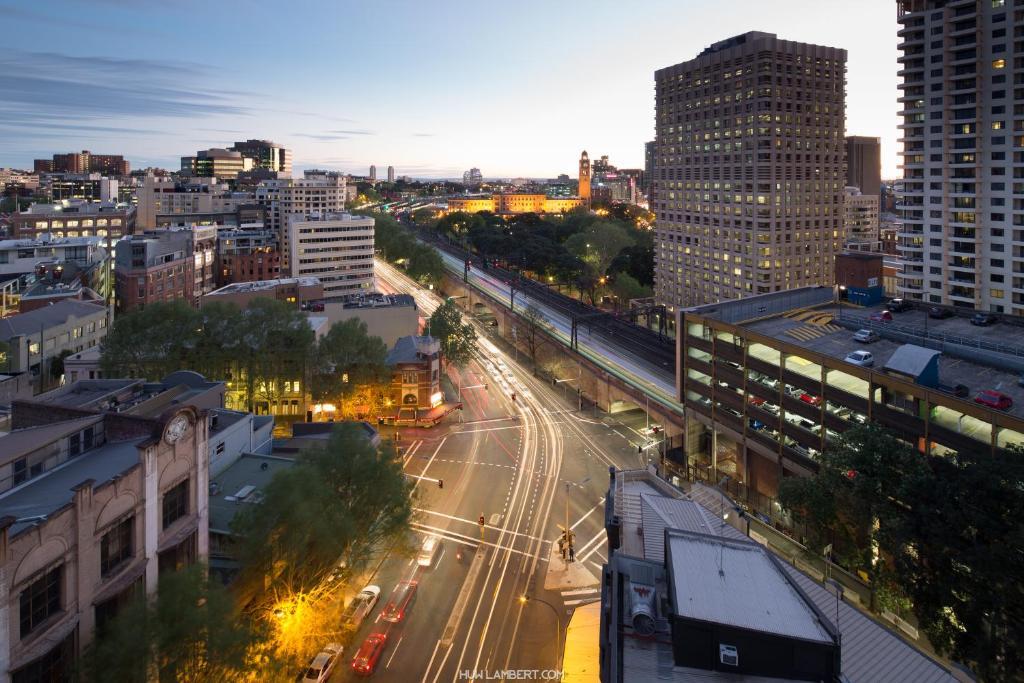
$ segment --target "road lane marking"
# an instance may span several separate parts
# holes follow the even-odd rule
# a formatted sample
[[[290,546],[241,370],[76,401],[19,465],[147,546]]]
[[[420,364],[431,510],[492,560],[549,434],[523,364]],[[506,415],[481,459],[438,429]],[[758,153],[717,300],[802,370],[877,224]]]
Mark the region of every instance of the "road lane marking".
[[[600,501],[579,519],[575,523],[571,525],[570,530],[574,529],[578,526],[588,517],[604,503],[606,497],[602,497]]]
[[[386,664],[385,669],[389,669],[390,665],[396,654],[404,638],[404,634],[399,640],[394,649]]]
[[[473,520],[459,517],[427,509],[413,507],[414,512],[420,512],[438,516],[475,526],[479,525],[478,520]],[[544,543],[549,543],[552,541],[535,536],[519,532],[508,530],[506,533],[517,536],[522,536],[531,540],[536,541],[540,540]],[[418,525],[428,529],[435,529],[446,532],[449,530],[430,526],[419,522]],[[499,528],[495,525],[486,525],[492,528]]]
[[[420,474],[421,477],[425,475],[447,438],[447,436],[440,440],[436,449],[424,467]],[[412,497],[419,483],[419,479],[417,479],[409,493],[409,497]]]
[[[431,657],[426,668],[425,668],[423,677],[421,679],[421,683],[426,683],[427,672],[429,672],[436,656],[441,643],[440,638],[436,643]]]

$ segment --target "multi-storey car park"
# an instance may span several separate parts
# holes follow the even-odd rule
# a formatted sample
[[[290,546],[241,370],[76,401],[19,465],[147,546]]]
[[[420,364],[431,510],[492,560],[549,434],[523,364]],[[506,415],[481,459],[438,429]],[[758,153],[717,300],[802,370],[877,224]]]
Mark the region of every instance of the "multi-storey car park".
[[[728,475],[747,489],[749,502],[768,513],[782,477],[810,474],[827,442],[854,425],[870,422],[881,424],[924,453],[941,456],[963,451],[991,452],[1024,442],[1024,388],[1020,386],[1024,349],[1006,342],[1023,335],[1007,334],[1010,318],[991,328],[973,327],[965,318],[930,319],[923,309],[894,314],[892,321],[870,319],[880,310],[835,306],[832,288],[811,287],[682,310],[678,315],[677,394],[686,409],[687,435],[682,461],[666,463],[669,468],[690,467],[686,475],[710,478]],[[1001,411],[974,401],[985,390],[996,390],[1012,399],[1012,407]],[[845,360],[848,353],[865,349],[873,355],[873,367],[862,367]],[[881,337],[875,343],[863,344],[853,340],[855,330],[872,329]]]

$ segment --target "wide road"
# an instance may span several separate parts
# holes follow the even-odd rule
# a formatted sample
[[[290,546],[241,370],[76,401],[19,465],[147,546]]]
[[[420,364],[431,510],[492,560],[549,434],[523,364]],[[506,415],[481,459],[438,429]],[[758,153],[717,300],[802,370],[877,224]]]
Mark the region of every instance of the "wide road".
[[[436,534],[443,538],[441,550],[432,568],[420,567],[414,558],[391,556],[369,580],[382,588],[381,600],[346,652],[332,681],[356,680],[349,666],[358,644],[371,632],[385,632],[389,640],[373,677],[387,681],[452,682],[465,679],[468,671],[480,676],[506,670],[554,671],[559,668],[565,629],[574,606],[599,599],[600,564],[604,561],[603,500],[608,484],[608,467],[633,468],[643,466],[656,443],[644,430],[644,416],[634,413],[623,421],[576,410],[574,390],[541,382],[513,361],[501,339],[487,339],[485,327],[477,326],[481,337],[476,358],[464,369],[447,368],[451,385],[462,388],[463,413],[432,429],[402,429],[400,437],[407,475],[415,478],[414,504],[417,513],[413,526],[419,535]],[[569,589],[544,590],[551,552],[567,514],[576,536],[577,558],[590,579]],[[388,265],[378,261],[376,274],[380,290],[412,293],[425,317],[442,301]],[[389,624],[378,617],[399,580],[418,580],[417,598],[402,624]],[[561,570],[565,565],[556,558],[552,570]],[[477,520],[482,514],[486,523],[482,531]],[[388,427],[382,436],[393,436]]]

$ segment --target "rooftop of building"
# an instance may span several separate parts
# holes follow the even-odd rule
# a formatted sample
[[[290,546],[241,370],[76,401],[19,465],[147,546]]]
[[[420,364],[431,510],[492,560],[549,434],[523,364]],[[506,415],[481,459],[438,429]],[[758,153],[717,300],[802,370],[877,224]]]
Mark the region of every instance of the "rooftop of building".
[[[19,215],[36,215],[73,214],[77,215],[107,213],[129,213],[135,211],[135,207],[128,204],[113,202],[98,202],[83,200],[65,200],[55,203],[37,203],[31,205]]]
[[[394,345],[388,352],[386,359],[387,365],[394,365],[404,363],[417,363],[423,360],[422,355],[428,353],[437,353],[438,341],[432,337],[408,335],[397,339]]]
[[[233,283],[212,291],[207,296],[228,295],[272,290],[279,287],[291,286],[308,287],[315,287],[320,285],[320,280],[315,277],[297,277],[295,278],[283,278],[268,280]]]
[[[416,303],[414,297],[408,294],[392,294],[372,293],[370,294],[360,294],[349,298],[343,301],[329,302],[333,305],[339,305],[344,309],[357,309],[376,308],[399,307],[409,307],[416,308]]]
[[[16,520],[10,527],[11,537],[45,520],[72,502],[75,488],[88,481],[97,486],[113,479],[135,466],[139,461],[138,446],[150,437],[145,437],[132,440],[104,443],[5,493],[0,496],[0,517],[9,516]],[[0,447],[5,440],[17,437],[19,433],[58,428],[67,424],[76,425],[83,420],[72,421],[14,432],[0,438]]]
[[[291,458],[269,455],[250,454],[246,453],[211,481],[209,500],[209,528],[212,533],[230,534],[231,522],[240,509],[246,505],[257,504],[263,500],[263,491],[277,472],[294,466],[295,460]]]
[[[843,679],[855,683],[923,683],[955,681],[947,669],[912,646],[895,633],[843,600],[837,604],[835,593],[788,563],[772,562],[765,549],[715,513],[647,470],[617,471],[611,504],[621,523],[621,546],[610,559],[627,555],[667,569],[665,547],[666,529],[682,531],[668,534],[676,584],[682,582],[683,592],[677,593],[675,609],[692,611],[696,618],[720,619],[746,628],[782,634],[810,628],[819,639],[823,620],[841,633]],[[729,681],[762,682],[779,680],[673,666],[670,653],[667,662],[645,639],[623,638],[623,680],[647,680],[646,676],[671,681]],[[829,615],[815,626],[808,619],[810,614]],[[693,605],[679,604],[680,597],[694,598]],[[720,564],[726,577],[719,576]],[[751,621],[759,609],[760,617]]]
[[[370,226],[375,223],[375,219],[371,217],[341,212],[312,212],[304,214],[288,214],[289,222],[330,222],[328,221],[363,223],[369,222]]]
[[[0,338],[5,340],[20,335],[39,335],[40,331],[64,324],[73,317],[80,318],[106,314],[106,309],[102,304],[73,300],[63,300],[31,311],[6,318],[0,319]]]
[[[54,237],[53,233],[43,232],[29,238],[24,238],[0,240],[0,250],[7,250],[34,247],[47,247],[66,246],[70,247],[87,246],[102,246],[106,238],[97,236],[81,237]]]
[[[49,404],[86,410],[110,410],[115,412],[147,417],[156,417],[173,407],[193,404],[198,400],[206,396],[223,392],[223,382],[206,380],[201,374],[191,371],[183,370],[172,373],[159,382],[149,382],[139,379],[84,379],[34,397],[31,402]]]

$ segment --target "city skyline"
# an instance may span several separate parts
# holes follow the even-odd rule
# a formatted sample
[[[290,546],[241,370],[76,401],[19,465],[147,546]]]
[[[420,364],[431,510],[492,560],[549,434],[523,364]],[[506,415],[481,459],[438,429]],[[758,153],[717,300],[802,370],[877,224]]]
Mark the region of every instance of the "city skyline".
[[[769,8],[750,2],[735,9],[746,21],[722,28],[714,5],[680,7],[655,1],[624,19],[618,5],[603,3],[545,8],[529,4],[497,25],[485,20],[493,7],[447,5],[438,10],[400,2],[384,7],[317,5],[294,15],[277,15],[272,5],[259,4],[243,15],[218,6],[205,7],[201,22],[188,6],[142,7],[110,3],[53,2],[47,11],[0,5],[13,30],[0,54],[6,103],[0,106],[0,166],[31,167],[32,159],[79,149],[125,155],[135,169],[153,165],[176,170],[180,156],[250,138],[272,139],[295,151],[295,173],[307,168],[330,168],[362,175],[371,163],[413,177],[459,177],[469,167],[480,167],[486,177],[549,177],[572,172],[580,149],[607,156],[619,167],[643,167],[643,144],[654,137],[653,71],[694,57],[707,45],[750,30],[773,32],[785,38],[848,50],[847,134],[882,137],[883,177],[897,177],[896,7],[887,2],[855,7],[842,3],[773,3]],[[255,42],[263,25],[276,28],[273,40]],[[645,50],[624,54],[625,46],[643,43]]]

